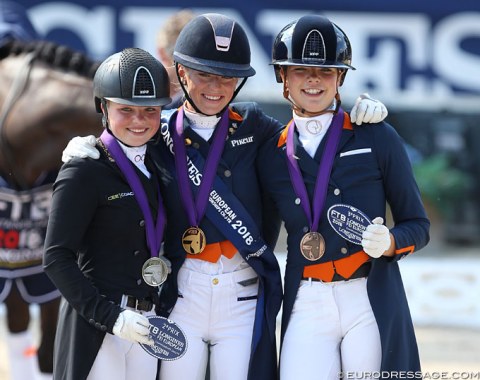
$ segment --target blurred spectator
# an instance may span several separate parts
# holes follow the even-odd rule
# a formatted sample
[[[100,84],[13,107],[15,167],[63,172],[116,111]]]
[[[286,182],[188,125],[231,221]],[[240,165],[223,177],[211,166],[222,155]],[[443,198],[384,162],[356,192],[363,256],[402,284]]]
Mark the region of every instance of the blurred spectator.
[[[189,21],[195,17],[195,13],[189,9],[183,9],[170,16],[159,29],[156,38],[157,56],[167,70],[171,82],[170,85],[170,96],[172,99],[171,107],[176,107],[177,104],[180,105],[182,94],[181,88],[179,84],[174,65],[173,56],[173,52],[178,35],[183,28]]]

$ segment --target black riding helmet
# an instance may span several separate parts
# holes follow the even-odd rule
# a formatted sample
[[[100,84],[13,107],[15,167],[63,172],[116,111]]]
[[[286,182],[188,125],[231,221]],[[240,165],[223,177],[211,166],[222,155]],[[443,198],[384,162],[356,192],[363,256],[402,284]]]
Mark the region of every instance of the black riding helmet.
[[[280,75],[281,66],[296,65],[322,67],[329,67],[343,69],[345,74],[348,69],[356,70],[351,64],[352,56],[351,46],[347,36],[338,26],[322,15],[306,15],[284,27],[277,36],[274,43],[272,53],[272,63],[274,66],[277,82],[282,83]],[[344,73],[340,85],[342,85],[345,75]]]
[[[348,37],[338,26],[322,15],[306,15],[284,27],[275,39],[272,51],[272,64],[274,68],[277,82],[282,83],[281,70],[287,66],[306,66],[332,68],[339,68],[340,76],[339,86],[342,86],[348,69],[356,70],[351,64],[352,56],[351,46]],[[298,110],[310,116],[314,116],[330,112],[337,113],[341,103],[338,87],[335,97],[334,109],[330,108],[319,112],[311,112],[298,106],[290,99],[289,90],[285,81],[283,95],[292,105],[294,110]]]
[[[101,113],[101,101],[110,100],[117,103],[134,106],[162,106],[171,102],[169,95],[169,89],[170,83],[167,72],[162,64],[149,53],[139,48],[127,48],[120,52],[114,54],[109,57],[100,65],[95,74],[93,83],[94,87],[94,99],[97,112]]]
[[[244,30],[236,21],[222,14],[209,13],[196,16],[182,30],[177,39],[173,55],[178,76],[178,64],[195,70],[226,77],[243,78],[242,82],[237,88],[230,102],[235,98],[248,77],[255,75],[255,71],[250,64],[251,53],[248,39]],[[196,106],[190,98],[187,91],[179,77],[179,81],[186,98],[198,113],[202,113]]]

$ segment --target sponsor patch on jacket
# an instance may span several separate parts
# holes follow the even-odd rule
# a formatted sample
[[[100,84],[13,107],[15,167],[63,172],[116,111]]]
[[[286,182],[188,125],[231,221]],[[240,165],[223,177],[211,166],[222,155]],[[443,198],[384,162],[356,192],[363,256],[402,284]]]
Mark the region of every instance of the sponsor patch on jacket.
[[[234,147],[243,146],[241,145],[249,144],[254,142],[254,135],[238,139],[234,139],[230,140],[231,146]]]
[[[135,196],[133,192],[120,192],[122,193],[113,194],[109,196],[107,196],[107,200],[110,201],[121,199],[125,197]]]

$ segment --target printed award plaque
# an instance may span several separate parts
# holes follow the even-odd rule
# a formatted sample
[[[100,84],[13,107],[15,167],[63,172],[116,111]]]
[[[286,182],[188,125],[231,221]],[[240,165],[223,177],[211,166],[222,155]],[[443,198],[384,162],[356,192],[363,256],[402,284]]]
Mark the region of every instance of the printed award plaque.
[[[140,343],[141,347],[149,354],[159,359],[169,361],[181,358],[186,352],[188,344],[185,334],[177,324],[171,320],[160,316],[148,316],[150,324],[150,338],[154,340],[154,345],[152,346]]]
[[[361,245],[363,231],[367,228],[368,225],[372,224],[368,216],[358,209],[352,206],[344,204],[335,204],[329,208],[327,214],[328,220],[332,228],[344,239],[354,244]]]

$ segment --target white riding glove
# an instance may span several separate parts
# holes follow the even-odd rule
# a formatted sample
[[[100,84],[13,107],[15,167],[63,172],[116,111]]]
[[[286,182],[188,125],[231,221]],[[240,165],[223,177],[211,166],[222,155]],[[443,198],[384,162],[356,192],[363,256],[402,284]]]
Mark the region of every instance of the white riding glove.
[[[149,345],[154,345],[153,340],[149,338],[149,327],[150,323],[146,317],[136,312],[129,310],[123,310],[119,315],[114,325],[113,330],[113,334],[120,337],[120,338],[128,340],[135,343],[141,343]]]
[[[363,123],[377,123],[383,121],[387,117],[388,113],[387,109],[383,103],[378,100],[371,98],[368,93],[364,93],[357,98],[355,103],[350,113],[351,122],[360,125]]]
[[[65,163],[76,157],[84,158],[89,157],[95,159],[99,159],[100,155],[99,151],[95,148],[96,142],[96,137],[92,135],[89,135],[84,137],[75,137],[68,142],[67,147],[63,150],[62,157],[62,161]]]
[[[383,225],[383,218],[377,216],[372,222],[373,224],[368,225],[364,231],[362,235],[362,239],[361,243],[364,250],[368,255],[374,258],[377,258],[383,255],[383,253],[389,249],[391,242],[389,229]]]

